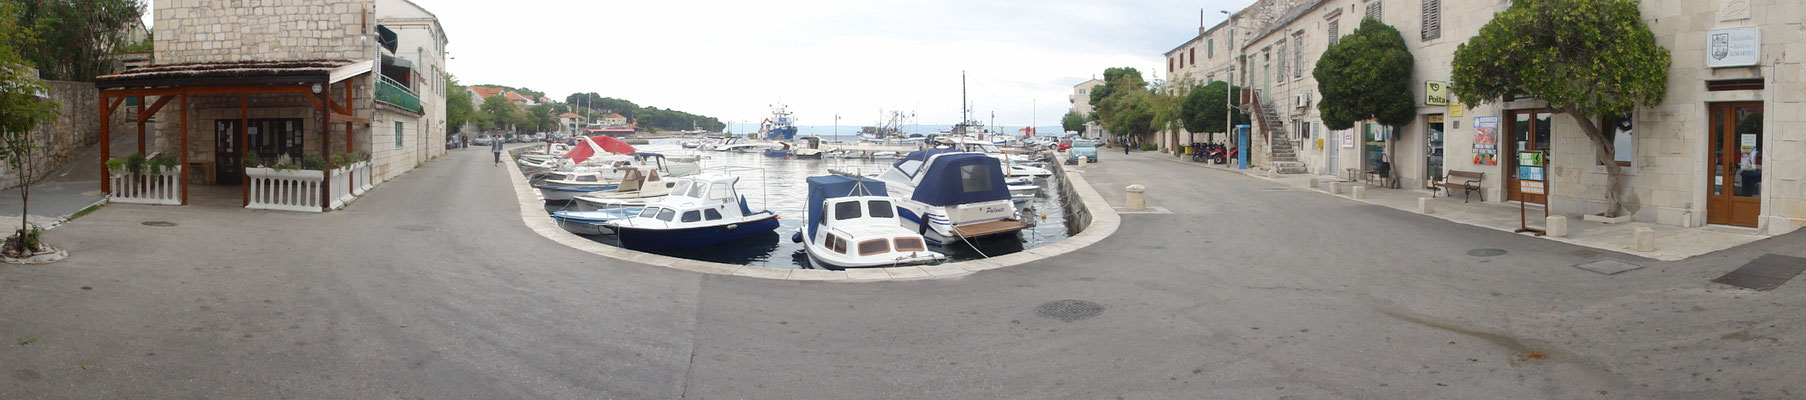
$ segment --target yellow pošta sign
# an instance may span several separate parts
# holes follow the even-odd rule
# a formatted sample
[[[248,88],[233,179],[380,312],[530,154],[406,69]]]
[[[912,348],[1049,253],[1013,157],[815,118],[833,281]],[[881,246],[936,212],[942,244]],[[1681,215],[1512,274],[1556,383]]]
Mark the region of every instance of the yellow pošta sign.
[[[1425,105],[1445,105],[1449,104],[1449,99],[1447,90],[1448,86],[1446,81],[1425,81]]]

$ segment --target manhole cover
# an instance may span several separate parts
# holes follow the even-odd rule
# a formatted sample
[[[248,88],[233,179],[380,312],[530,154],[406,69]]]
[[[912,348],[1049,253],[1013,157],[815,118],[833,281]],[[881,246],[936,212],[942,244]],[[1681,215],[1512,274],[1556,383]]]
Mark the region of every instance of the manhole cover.
[[[1043,317],[1055,319],[1065,322],[1072,322],[1096,316],[1103,312],[1103,306],[1097,303],[1079,300],[1060,300],[1041,304],[1036,309],[1036,313]]]
[[[420,232],[432,231],[434,228],[429,226],[419,225],[400,225],[395,228],[403,231]]]
[[[164,221],[145,221],[140,223],[145,226],[160,227],[173,227],[178,225],[172,222]]]
[[[1478,249],[1473,249],[1466,252],[1467,255],[1475,257],[1491,257],[1503,255],[1507,253],[1507,250],[1492,248],[1482,248]]]
[[[1614,275],[1620,273],[1642,268],[1642,266],[1625,262],[1620,260],[1610,258],[1606,258],[1581,264],[1573,265],[1577,268],[1605,275]]]

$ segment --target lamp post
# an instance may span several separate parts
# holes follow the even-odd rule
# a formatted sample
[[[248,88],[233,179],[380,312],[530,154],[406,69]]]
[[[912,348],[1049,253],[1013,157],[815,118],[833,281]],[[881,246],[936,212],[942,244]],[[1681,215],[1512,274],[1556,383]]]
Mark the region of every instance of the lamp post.
[[[1230,55],[1231,60],[1228,70],[1228,80],[1226,81],[1225,98],[1226,115],[1225,120],[1225,131],[1226,135],[1233,135],[1233,115],[1232,94],[1234,87],[1233,83],[1235,82],[1234,75],[1235,68],[1234,57]],[[1229,39],[1226,43],[1226,55],[1233,54],[1228,51],[1234,49],[1233,41],[1234,35],[1234,26],[1231,24],[1229,28]],[[1225,10],[1220,10],[1221,14],[1230,15],[1229,11]],[[1211,139],[1214,141],[1214,134]],[[1226,18],[1226,23],[1230,20]]]

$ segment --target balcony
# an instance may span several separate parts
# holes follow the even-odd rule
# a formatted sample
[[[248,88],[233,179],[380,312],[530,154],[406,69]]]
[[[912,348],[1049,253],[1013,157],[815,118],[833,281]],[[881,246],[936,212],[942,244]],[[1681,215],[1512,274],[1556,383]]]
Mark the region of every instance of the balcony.
[[[382,76],[376,86],[376,101],[410,111],[423,114],[424,110],[417,94],[403,85],[386,76]]]

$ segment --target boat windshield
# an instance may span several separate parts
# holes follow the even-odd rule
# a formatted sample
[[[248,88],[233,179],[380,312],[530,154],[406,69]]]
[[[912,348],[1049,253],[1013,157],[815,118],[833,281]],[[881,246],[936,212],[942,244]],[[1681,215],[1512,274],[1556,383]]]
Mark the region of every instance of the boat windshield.
[[[913,177],[918,171],[922,167],[923,163],[921,160],[907,160],[896,166],[897,170],[898,170],[907,176]]]
[[[656,217],[659,220],[669,222],[673,220],[675,216],[676,212],[670,209],[663,209],[659,211]]]
[[[844,220],[853,219],[861,217],[860,202],[854,201],[847,201],[838,203],[834,205],[834,220]]]
[[[636,216],[646,218],[652,218],[656,216],[661,209],[658,207],[648,207],[643,210]]]
[[[964,165],[960,167],[961,181],[964,193],[988,191],[992,189],[992,172],[997,170],[993,168],[987,168],[983,165]]]
[[[687,192],[692,182],[687,180],[683,180],[677,182],[672,188],[670,193],[680,195]]]
[[[735,197],[731,185],[722,184],[718,185],[715,185],[710,192],[709,198],[713,199],[717,199],[730,202],[735,201]]]
[[[868,202],[868,213],[871,217],[878,218],[893,218],[894,216],[893,209],[890,201],[884,200],[876,200]]]
[[[692,185],[685,196],[693,198],[702,198],[702,196],[705,191],[705,189],[708,185],[699,184]]]

